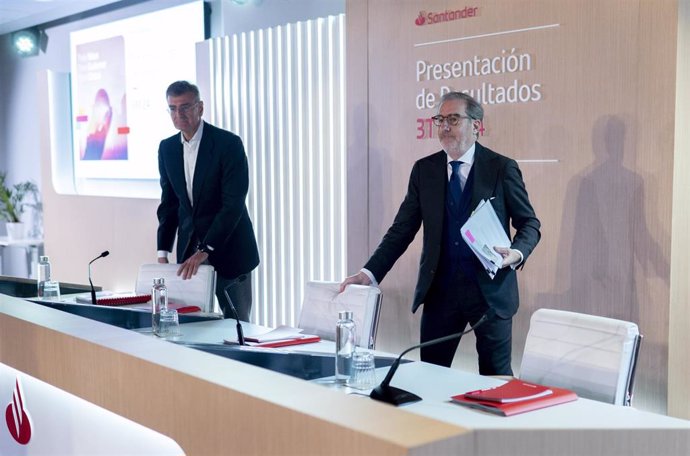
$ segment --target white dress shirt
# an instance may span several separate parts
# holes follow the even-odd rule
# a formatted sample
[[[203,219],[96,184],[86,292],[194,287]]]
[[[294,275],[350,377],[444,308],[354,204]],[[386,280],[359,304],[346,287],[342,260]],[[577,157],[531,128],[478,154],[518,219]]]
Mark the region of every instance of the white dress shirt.
[[[192,187],[196,163],[198,155],[198,151],[203,132],[203,122],[201,122],[198,129],[190,140],[186,141],[181,131],[180,135],[183,148],[184,168],[187,193],[191,204],[194,205],[193,196],[193,191]]]
[[[180,137],[183,148],[183,152],[184,170],[187,194],[193,207],[193,190],[192,186],[196,163],[198,156],[198,151],[203,132],[203,120],[192,138],[188,141],[185,139],[184,134],[180,131]],[[160,250],[158,253],[158,258],[167,258],[169,253],[168,251]]]

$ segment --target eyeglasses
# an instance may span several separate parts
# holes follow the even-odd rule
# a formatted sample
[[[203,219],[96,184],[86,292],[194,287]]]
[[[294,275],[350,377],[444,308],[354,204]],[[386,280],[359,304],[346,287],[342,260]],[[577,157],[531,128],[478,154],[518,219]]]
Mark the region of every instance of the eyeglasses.
[[[186,104],[179,106],[169,106],[167,110],[172,115],[178,113],[176,114],[184,115],[186,114],[194,108],[198,103],[198,101],[190,104]]]
[[[444,122],[448,122],[449,126],[457,126],[462,119],[472,119],[471,117],[458,114],[450,114],[447,116],[437,115],[430,118],[436,126],[442,126]]]

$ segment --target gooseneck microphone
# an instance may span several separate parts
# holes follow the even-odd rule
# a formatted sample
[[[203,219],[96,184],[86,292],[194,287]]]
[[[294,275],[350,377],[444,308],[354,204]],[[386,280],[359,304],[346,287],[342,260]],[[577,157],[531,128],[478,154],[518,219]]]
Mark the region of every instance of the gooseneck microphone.
[[[109,255],[109,250],[108,252],[107,250],[103,252],[98,256],[89,262],[88,267],[88,279],[90,284],[91,292],[91,301],[94,306],[97,302],[96,298],[96,294],[94,286],[92,281],[91,274],[91,264],[95,261],[101,258],[105,257]]]
[[[375,387],[370,394],[370,398],[386,403],[397,406],[407,403],[419,401],[423,398],[404,390],[390,386],[390,383],[399,366],[401,360],[403,356],[412,350],[433,345],[455,339],[473,331],[482,324],[495,316],[495,310],[489,307],[489,310],[472,326],[467,330],[421,343],[413,346],[403,351],[391,366],[386,376],[379,386]]]
[[[243,333],[243,329],[239,319],[238,313],[229,295],[228,290],[237,283],[239,282],[239,280],[235,280],[227,286],[223,290],[229,306],[233,318],[236,319],[237,340],[239,345],[246,345]]]

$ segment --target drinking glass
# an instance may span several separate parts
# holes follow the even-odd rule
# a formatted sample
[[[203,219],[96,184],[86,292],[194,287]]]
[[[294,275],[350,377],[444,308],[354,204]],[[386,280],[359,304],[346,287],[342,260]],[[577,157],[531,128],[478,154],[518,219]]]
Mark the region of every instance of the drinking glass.
[[[179,320],[177,311],[173,309],[162,309],[160,313],[160,317],[159,330],[158,335],[161,337],[176,337],[180,335]]]
[[[44,282],[44,287],[43,300],[58,301],[60,300],[60,283],[57,281],[51,281],[53,280]]]
[[[357,351],[352,355],[351,374],[346,384],[347,386],[358,389],[370,389],[376,386],[375,364],[374,355],[368,351]]]

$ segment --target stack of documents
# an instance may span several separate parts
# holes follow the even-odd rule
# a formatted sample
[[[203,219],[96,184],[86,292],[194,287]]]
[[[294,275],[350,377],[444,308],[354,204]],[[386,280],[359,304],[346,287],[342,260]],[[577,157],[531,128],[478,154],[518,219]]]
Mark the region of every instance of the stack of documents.
[[[502,265],[503,259],[500,254],[495,251],[493,247],[502,247],[509,248],[511,243],[489,200],[482,200],[472,214],[468,220],[461,229],[462,237],[478,258],[492,280]]]
[[[317,335],[307,334],[302,333],[302,329],[282,325],[274,329],[265,333],[245,336],[245,341],[247,345],[261,347],[267,347],[272,348],[293,345],[313,343],[322,340]],[[223,339],[226,344],[237,344],[237,338]]]

